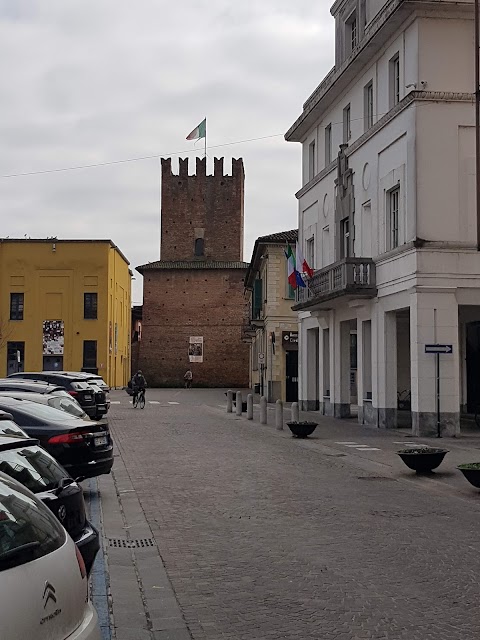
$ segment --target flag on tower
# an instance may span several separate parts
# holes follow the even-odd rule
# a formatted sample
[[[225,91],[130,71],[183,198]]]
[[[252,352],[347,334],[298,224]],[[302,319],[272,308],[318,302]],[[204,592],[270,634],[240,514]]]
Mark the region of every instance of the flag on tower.
[[[197,140],[202,138],[206,138],[206,118],[185,138],[188,140]]]

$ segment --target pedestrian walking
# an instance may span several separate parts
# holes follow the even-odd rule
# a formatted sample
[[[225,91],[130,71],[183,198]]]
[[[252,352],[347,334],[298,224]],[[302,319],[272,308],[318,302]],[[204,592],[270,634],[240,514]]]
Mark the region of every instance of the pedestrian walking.
[[[189,368],[184,375],[185,387],[187,389],[192,387],[193,374],[191,370]]]

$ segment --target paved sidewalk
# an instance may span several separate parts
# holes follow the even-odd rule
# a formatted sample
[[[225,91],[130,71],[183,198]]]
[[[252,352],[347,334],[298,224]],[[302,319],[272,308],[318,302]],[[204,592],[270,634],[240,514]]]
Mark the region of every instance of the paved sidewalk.
[[[399,434],[367,433],[357,425],[339,426],[337,421],[320,422],[317,437],[304,442],[291,438],[289,432],[253,423],[225,412],[220,395],[199,392],[176,392],[177,405],[162,406],[171,399],[169,390],[150,390],[149,397],[162,403],[139,412],[122,405],[113,406],[109,422],[128,475],[119,468],[117,487],[129,513],[129,536],[154,536],[187,633],[195,640],[315,640],[377,638],[395,640],[477,640],[479,623],[478,536],[480,513],[478,494],[465,483],[465,500],[454,485],[442,480],[419,479],[400,469],[394,450]],[[115,583],[122,589],[121,575],[112,579],[115,624],[120,640],[130,640],[132,615],[122,616],[122,604],[116,606]],[[122,588],[142,592],[143,579],[128,570]],[[138,618],[147,623],[140,638],[152,638],[147,612],[138,605]],[[346,447],[347,440],[356,444],[379,443],[369,451]],[[117,515],[110,525],[119,537],[125,525]],[[457,444],[453,444],[449,456],[457,455]],[[474,454],[467,448],[458,455]]]

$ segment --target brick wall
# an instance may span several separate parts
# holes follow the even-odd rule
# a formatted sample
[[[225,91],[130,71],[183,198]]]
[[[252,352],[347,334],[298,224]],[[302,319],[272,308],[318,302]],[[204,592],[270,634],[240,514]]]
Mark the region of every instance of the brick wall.
[[[215,270],[211,269],[171,270],[158,269],[144,271],[144,294],[142,336],[140,351],[139,366],[144,373],[150,386],[181,386],[186,368],[191,367],[194,377],[194,385],[216,387],[248,387],[249,377],[249,346],[241,341],[241,331],[245,313],[244,280],[246,269]],[[190,336],[204,336],[204,363],[189,363],[188,347]]]
[[[163,261],[193,260],[196,236],[204,239],[204,257],[208,260],[241,261],[243,252],[244,198],[244,171],[242,159],[232,159],[232,176],[224,175],[223,166],[223,158],[214,158],[214,175],[206,176],[206,159],[196,158],[196,175],[188,176],[188,159],[179,159],[179,175],[172,173],[171,158],[162,159],[162,214],[161,237],[161,257]]]

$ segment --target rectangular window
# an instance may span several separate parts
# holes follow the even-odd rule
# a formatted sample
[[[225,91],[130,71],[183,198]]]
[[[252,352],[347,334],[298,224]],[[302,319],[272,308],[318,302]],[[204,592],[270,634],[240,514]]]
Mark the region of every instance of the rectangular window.
[[[398,53],[389,61],[389,73],[390,95],[390,109],[400,102],[400,58]]]
[[[83,343],[83,368],[88,369],[96,369],[97,365],[97,341],[93,340],[84,340]]]
[[[24,320],[24,293],[10,293],[10,320]]]
[[[7,375],[24,371],[25,349],[25,342],[7,342]]]
[[[346,22],[346,44],[347,42],[346,50],[347,48],[346,55],[348,56],[354,50],[358,43],[358,23],[356,11],[354,11],[350,16]]]
[[[350,221],[348,217],[343,219],[340,223],[341,243],[340,249],[341,253],[341,259],[350,257]]]
[[[374,122],[374,103],[373,80],[365,86],[364,91],[364,128],[366,132],[373,126]]]
[[[388,249],[393,249],[399,246],[399,214],[400,188],[396,187],[387,193],[388,228],[388,234],[389,238],[388,245]]]
[[[343,113],[343,141],[345,145],[351,138],[351,109],[350,104],[344,108]]]
[[[308,173],[309,181],[313,179],[315,175],[316,171],[314,170],[316,169],[315,164],[315,141],[311,141],[309,145],[308,169]]]
[[[98,293],[84,293],[84,319],[97,319],[98,307]]]
[[[331,164],[332,160],[332,129],[330,123],[325,129],[325,166],[327,167]]]
[[[306,243],[305,252],[305,258],[311,268],[314,269],[315,267],[315,238],[313,235],[311,238],[307,239]],[[298,265],[297,268],[298,270]]]

